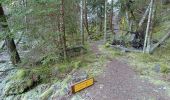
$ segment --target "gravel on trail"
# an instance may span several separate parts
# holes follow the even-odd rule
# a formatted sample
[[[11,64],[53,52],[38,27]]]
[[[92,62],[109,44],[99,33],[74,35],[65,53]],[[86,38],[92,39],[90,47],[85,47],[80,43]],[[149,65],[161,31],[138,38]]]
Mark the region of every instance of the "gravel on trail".
[[[84,90],[79,93],[76,94],[82,97],[81,98],[81,99],[86,100],[170,100],[170,96],[169,98],[167,93],[165,89],[160,89],[160,86],[157,86],[151,83],[146,79],[141,79],[139,75],[128,65],[124,63],[118,59],[113,59],[110,61],[108,61],[104,69],[104,72],[100,75],[96,77],[95,78],[96,81],[94,85]],[[98,42],[97,44],[95,43],[92,47],[93,51],[97,54],[100,52],[97,48]]]

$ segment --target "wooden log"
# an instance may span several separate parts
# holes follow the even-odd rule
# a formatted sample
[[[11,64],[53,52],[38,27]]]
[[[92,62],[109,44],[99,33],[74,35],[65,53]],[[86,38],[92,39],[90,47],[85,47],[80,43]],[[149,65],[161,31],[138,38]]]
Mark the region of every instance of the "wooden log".
[[[150,53],[153,53],[156,48],[165,41],[169,38],[170,38],[170,32],[169,32],[161,39],[160,40],[160,41],[153,46],[150,51]]]
[[[4,49],[5,45],[5,41],[4,40],[3,44],[2,44],[0,49]]]
[[[126,52],[137,52],[142,53],[144,51],[140,50],[131,48],[126,48],[119,45],[111,45],[110,47],[116,48]]]
[[[139,23],[138,27],[140,28],[144,22],[144,21],[146,18],[146,17],[148,14],[151,3],[150,3],[145,12],[142,18]]]

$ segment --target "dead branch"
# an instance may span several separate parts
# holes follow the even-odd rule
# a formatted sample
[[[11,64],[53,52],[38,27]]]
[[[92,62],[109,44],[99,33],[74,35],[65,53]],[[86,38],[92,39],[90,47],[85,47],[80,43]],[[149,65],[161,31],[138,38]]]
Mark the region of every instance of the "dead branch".
[[[139,23],[138,27],[140,28],[144,22],[144,21],[146,18],[146,17],[148,14],[151,3],[150,3],[145,12],[142,18]]]
[[[0,49],[4,49],[5,45],[5,40],[4,42]]]
[[[153,53],[156,48],[169,38],[170,38],[170,32],[168,33],[161,39],[160,40],[160,41],[151,48],[150,53]]]
[[[119,49],[126,52],[138,52],[142,53],[144,51],[140,50],[131,48],[126,48],[119,45],[111,45],[111,47]]]

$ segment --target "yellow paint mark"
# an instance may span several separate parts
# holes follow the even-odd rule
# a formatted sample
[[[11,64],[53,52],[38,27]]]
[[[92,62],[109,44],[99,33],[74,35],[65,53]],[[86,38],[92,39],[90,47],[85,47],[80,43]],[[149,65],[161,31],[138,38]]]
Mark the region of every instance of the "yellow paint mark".
[[[72,88],[72,93],[75,93],[80,91],[94,84],[94,78],[89,78],[89,79],[82,81],[73,85]]]

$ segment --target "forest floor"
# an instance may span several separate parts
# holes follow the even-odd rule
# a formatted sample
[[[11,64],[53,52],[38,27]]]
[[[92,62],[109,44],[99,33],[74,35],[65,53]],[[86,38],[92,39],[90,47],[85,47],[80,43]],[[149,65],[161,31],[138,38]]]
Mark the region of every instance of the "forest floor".
[[[83,91],[74,95],[72,100],[76,100],[78,99],[74,99],[75,98],[79,97],[79,99],[84,100],[169,100],[170,96],[168,94],[166,86],[162,85],[156,85],[152,83],[146,78],[141,78],[141,74],[140,76],[128,63],[128,59],[120,57],[116,58],[109,58],[109,60],[103,70],[104,70],[103,73],[102,73],[96,77],[95,78],[96,81],[94,85]],[[107,54],[105,53],[107,52],[103,53],[104,52],[99,50],[100,43],[98,42],[97,42],[92,45],[93,52],[97,54],[95,55],[100,55]]]
[[[80,92],[73,95],[67,97],[63,99],[53,98],[55,100],[169,100],[170,96],[170,85],[167,84],[168,82],[159,81],[156,81],[152,78],[148,77],[149,76],[150,75],[146,74],[147,77],[143,77],[144,75],[140,75],[142,74],[148,73],[154,71],[151,67],[150,70],[148,66],[151,66],[155,65],[155,64],[151,62],[153,65],[149,63],[147,63],[141,65],[145,67],[140,67],[138,68],[136,63],[140,63],[138,61],[133,59],[135,59],[139,59],[137,57],[144,55],[145,54],[126,53],[114,50],[113,48],[106,48],[104,47],[102,42],[100,41],[96,41],[98,42],[94,42],[90,43],[90,52],[92,52],[92,56],[84,57],[89,60],[90,60],[90,63],[86,65],[90,67],[83,67],[79,69],[88,72],[87,74],[91,77],[94,77],[95,81],[94,85]],[[43,84],[38,86],[34,89],[25,94],[16,96],[22,100],[23,97],[30,98],[25,100],[42,100],[37,98],[47,89],[48,90],[50,86],[49,84]],[[6,80],[15,73],[16,73],[16,69],[14,69],[9,71],[5,74],[0,73],[0,100],[2,99],[1,96],[3,88],[6,84]],[[8,64],[4,63],[4,64],[5,65],[1,64],[0,69],[3,70],[7,70],[13,68]],[[9,60],[9,57],[3,55],[7,55],[7,53],[3,51],[0,55],[1,55],[0,59],[3,60]],[[151,74],[157,78],[158,78],[160,73],[154,73],[156,74]],[[146,57],[148,56],[144,56],[141,62],[145,62],[143,60],[148,58]],[[11,98],[5,100],[13,100],[11,95]],[[130,55],[133,56],[132,59],[128,56]],[[44,88],[46,88],[41,90],[42,86]],[[40,92],[36,93],[38,89]],[[58,90],[55,90],[54,92],[54,93]],[[18,100],[20,99],[16,99],[14,100]],[[139,70],[137,69],[142,68]],[[155,62],[158,63],[160,62]],[[30,99],[33,98],[35,99]]]

